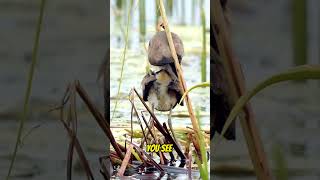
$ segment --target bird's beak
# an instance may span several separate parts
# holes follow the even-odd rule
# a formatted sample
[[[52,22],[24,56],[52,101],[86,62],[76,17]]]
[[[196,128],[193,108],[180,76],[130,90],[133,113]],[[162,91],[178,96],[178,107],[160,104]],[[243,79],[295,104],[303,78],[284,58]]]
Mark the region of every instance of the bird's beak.
[[[163,21],[161,17],[160,16],[158,21],[157,28],[157,32],[159,32],[166,29],[165,28]]]

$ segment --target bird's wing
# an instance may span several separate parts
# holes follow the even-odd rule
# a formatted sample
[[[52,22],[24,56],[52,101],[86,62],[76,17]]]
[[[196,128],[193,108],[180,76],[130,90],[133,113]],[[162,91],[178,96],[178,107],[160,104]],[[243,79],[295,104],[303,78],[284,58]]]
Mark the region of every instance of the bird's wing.
[[[228,96],[230,95],[228,86],[227,81],[225,75],[225,71],[222,64],[221,59],[217,52],[213,49],[211,49],[211,61],[213,61],[213,63],[211,63],[212,75],[210,78],[212,79],[211,88],[211,94],[213,102],[212,112],[213,121],[211,124],[211,128],[219,133],[221,133],[222,130],[227,118],[231,111],[231,109],[233,105],[230,101]],[[232,122],[232,123],[227,130],[224,136],[226,139],[230,140],[234,140],[235,138],[235,122]],[[210,134],[212,139],[213,134],[214,133]]]
[[[149,74],[147,74],[145,75],[141,83],[143,95],[143,99],[144,101],[148,101],[148,97],[150,89],[152,86],[154,81],[156,81],[156,77],[154,73],[153,72]]]
[[[168,84],[168,89],[174,91],[176,94],[176,98],[177,96],[178,102],[179,102],[183,95],[182,91],[180,89],[179,85],[179,81],[177,80],[175,81],[171,81],[169,85]],[[180,105],[183,106],[184,106],[183,100]]]

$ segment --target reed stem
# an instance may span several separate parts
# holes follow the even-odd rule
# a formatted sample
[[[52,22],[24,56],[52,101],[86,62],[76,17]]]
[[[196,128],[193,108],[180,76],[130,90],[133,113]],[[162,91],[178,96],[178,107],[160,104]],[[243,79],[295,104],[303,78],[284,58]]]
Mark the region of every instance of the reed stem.
[[[201,80],[202,82],[206,82],[206,51],[206,19],[203,4],[204,3],[203,0],[201,0],[200,10],[201,12],[201,16],[202,32],[202,45],[201,62]]]
[[[146,39],[145,38],[146,32],[146,26],[145,22],[146,24],[145,20],[146,22],[145,13],[145,0],[139,0],[139,26],[140,36],[143,37],[139,39],[142,40]],[[143,40],[142,42],[144,42]]]
[[[187,90],[186,83],[184,79],[183,73],[180,65],[178,59],[171,34],[170,29],[166,15],[164,6],[162,0],[159,0],[160,11],[163,22],[165,27],[165,31],[168,39],[169,45],[172,55],[174,59],[175,67],[176,67],[179,80],[180,89],[181,89],[183,93]],[[188,93],[185,97],[185,100],[188,111],[192,122],[193,128],[194,129],[196,134],[198,134],[199,130],[198,120],[197,119],[193,110],[191,101],[188,95]]]
[[[222,63],[226,73],[225,74],[230,91],[229,97],[232,102],[236,102],[245,92],[245,84],[243,74],[239,62],[237,62],[234,56],[228,34],[226,33],[228,32],[220,1],[221,0],[213,0],[212,7],[212,15],[215,26],[212,27],[217,43],[220,54],[222,59]],[[257,127],[255,121],[253,111],[250,105],[246,103],[246,105],[243,109],[244,115],[240,117],[241,126],[247,143],[247,147],[258,179],[261,180],[267,180],[271,179],[270,170],[267,163],[266,157]]]
[[[42,24],[43,20],[45,7],[46,3],[46,0],[41,0],[40,8],[40,12],[38,18],[35,35],[32,53],[32,60],[29,71],[25,94],[24,99],[23,110],[18,130],[18,133],[12,157],[9,169],[7,175],[6,180],[8,180],[10,177],[14,164],[18,150],[18,147],[20,143],[21,139],[21,137],[25,122],[27,118],[27,114],[29,109],[29,100],[31,95],[32,85],[35,68],[37,62],[37,58],[40,41],[40,36],[42,28]]]
[[[293,5],[292,10],[293,15],[292,16],[293,34],[293,48],[294,64],[295,66],[307,64],[307,14],[306,9],[307,11],[306,3],[308,2],[299,0],[293,0],[292,5]]]

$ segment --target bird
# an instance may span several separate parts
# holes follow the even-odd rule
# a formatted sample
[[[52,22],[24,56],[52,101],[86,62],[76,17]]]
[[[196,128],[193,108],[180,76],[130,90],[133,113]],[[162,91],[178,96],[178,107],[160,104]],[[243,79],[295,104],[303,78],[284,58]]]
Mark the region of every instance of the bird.
[[[149,42],[148,53],[148,61],[156,71],[150,70],[144,77],[141,83],[143,95],[143,100],[147,102],[151,105],[152,111],[157,110],[157,111],[168,112],[168,124],[173,137],[176,141],[172,126],[171,116],[173,110],[179,102],[183,94],[182,89],[181,91],[177,73],[176,69],[167,38],[166,33],[160,30],[165,28],[162,21],[160,20],[157,27],[157,33],[153,36]],[[184,52],[183,44],[182,41],[178,35],[174,33],[171,33],[173,40],[174,45],[178,56],[179,63],[181,63]],[[183,106],[183,102],[179,104]]]
[[[148,60],[152,67],[159,70],[162,69],[166,69],[166,70],[174,80],[178,80],[177,72],[175,66],[173,57],[170,49],[168,40],[165,31],[161,30],[166,28],[165,27],[161,18],[160,17],[156,30],[157,28],[157,33],[150,39],[148,49]],[[172,37],[174,46],[176,51],[179,63],[180,65],[184,54],[184,48],[183,43],[180,37],[176,34],[172,32],[171,33]]]
[[[150,103],[152,111],[154,112],[154,109],[158,111],[164,112],[168,112],[168,124],[171,132],[176,142],[176,139],[172,127],[171,114],[172,116],[172,111],[176,106],[180,100],[183,94],[179,86],[179,82],[173,79],[167,69],[162,69],[156,72],[151,71],[145,75],[141,83],[143,95],[143,100]],[[183,102],[179,105],[183,106]]]
[[[210,128],[211,130],[210,137],[211,140],[216,132],[221,133],[227,119],[229,115],[234,104],[230,99],[230,93],[227,81],[225,76],[225,72],[226,73],[221,61],[220,54],[213,29],[214,27],[212,23],[211,25],[210,31],[211,37],[210,43],[211,47],[210,55],[211,57],[211,70],[212,72],[210,76],[211,81],[212,81],[210,89],[210,95],[212,99],[213,103],[212,112],[212,118]],[[235,122],[234,120],[227,130],[224,136],[227,140],[236,140],[236,131]],[[224,13],[224,18],[226,22],[227,26],[230,26],[230,21],[228,15],[227,0],[220,0],[221,5]]]
[[[216,131],[219,133],[221,133],[229,114],[230,114],[232,108],[234,104],[230,101],[229,97],[230,93],[228,90],[229,89],[224,75],[226,73],[225,72],[221,63],[218,57],[220,56],[216,56],[212,55],[213,56],[212,61],[211,68],[213,72],[212,78],[211,76],[212,82],[211,92],[210,95],[212,96],[213,104],[212,111],[213,109],[212,116],[211,116],[213,120],[212,119],[210,130],[211,128],[210,138],[212,139]],[[224,137],[228,140],[235,140],[235,122],[233,121],[231,125],[229,127],[224,135]],[[211,51],[212,54],[215,51]]]

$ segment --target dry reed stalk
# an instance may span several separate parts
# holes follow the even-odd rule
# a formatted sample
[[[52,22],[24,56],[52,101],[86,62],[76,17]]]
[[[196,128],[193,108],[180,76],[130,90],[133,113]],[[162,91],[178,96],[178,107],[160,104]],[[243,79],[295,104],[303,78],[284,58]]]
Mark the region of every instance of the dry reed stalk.
[[[221,57],[223,60],[223,65],[225,69],[227,78],[231,93],[230,94],[231,99],[235,102],[241,96],[245,93],[245,83],[241,69],[240,64],[236,60],[232,51],[230,41],[228,38],[226,24],[223,14],[222,8],[219,0],[214,0],[212,5],[213,5],[212,11],[214,20],[213,31],[214,31]],[[271,174],[267,162],[266,157],[257,127],[256,126],[253,112],[251,107],[248,103],[243,110],[244,112],[244,116],[240,116],[241,125],[244,133],[251,159],[257,175],[258,179],[265,180],[271,179]]]
[[[94,105],[89,97],[87,93],[81,85],[79,81],[75,81],[75,86],[78,93],[82,100],[84,101],[91,113],[94,117],[101,128],[107,137],[109,138],[110,142],[114,148],[118,156],[122,159],[124,158],[122,151],[118,143],[116,142],[114,137],[110,129],[110,126],[103,116]]]
[[[177,144],[171,135],[166,132],[164,128],[160,123],[157,118],[151,110],[144,101],[142,97],[139,94],[135,88],[133,88],[134,91],[140,100],[141,102],[149,113],[153,119],[154,123],[155,123],[154,125],[159,131],[169,142],[173,144],[173,147],[182,160],[185,160],[186,158],[184,154],[182,152],[181,148]]]
[[[151,156],[138,146],[133,143],[129,142],[127,142],[133,145],[136,150],[145,155],[151,164],[156,167],[159,171],[164,172],[164,169],[158,164],[153,160]]]
[[[128,163],[131,157],[131,152],[133,148],[133,146],[131,143],[128,148],[124,158],[122,162],[121,166],[117,174],[119,176],[123,176]]]
[[[69,136],[70,140],[68,153],[67,166],[67,179],[71,179],[72,177],[72,168],[71,170],[72,164],[72,159],[74,151],[73,149],[75,148],[79,157],[81,165],[86,173],[88,180],[94,180],[93,174],[88,161],[81,146],[79,141],[76,136],[77,126],[77,119],[75,103],[76,103],[75,96],[76,95],[75,88],[74,84],[70,85],[69,85],[62,100],[62,104],[60,110],[60,120],[67,132]],[[69,102],[68,117],[68,122],[64,120],[64,103],[66,103]],[[65,100],[68,99],[68,101]]]
[[[176,51],[174,45],[167,19],[164,6],[162,0],[159,0],[160,12],[165,28],[165,30],[169,44],[170,49],[173,57],[179,80],[180,88],[181,89],[183,94],[187,91],[187,88],[186,83],[184,79],[183,73],[180,65],[178,59]],[[200,130],[199,129],[199,124],[194,112],[193,109],[191,101],[187,94],[184,99],[186,103],[187,108],[190,116],[193,127],[197,135]]]

